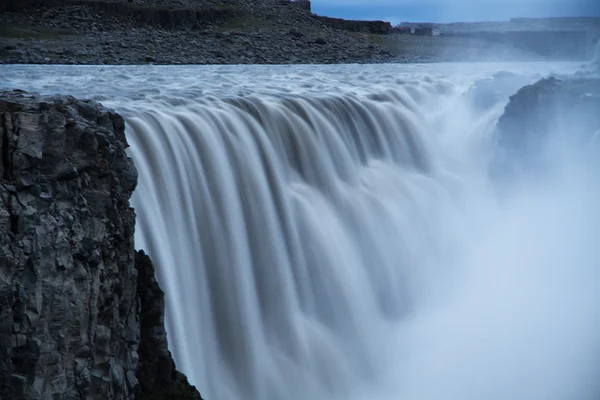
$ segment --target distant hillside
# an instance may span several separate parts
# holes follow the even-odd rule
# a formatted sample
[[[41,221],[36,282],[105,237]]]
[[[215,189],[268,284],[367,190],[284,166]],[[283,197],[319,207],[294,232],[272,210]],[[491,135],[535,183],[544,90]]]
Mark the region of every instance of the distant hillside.
[[[388,21],[353,21],[312,14],[309,0],[4,0],[0,0],[0,63],[85,64],[264,64],[424,62],[582,60],[590,58],[600,33],[600,18],[569,18],[534,20],[517,19],[503,22],[436,24],[407,23],[402,26],[431,29],[410,30],[393,28]]]
[[[415,28],[425,26],[431,27],[435,36],[477,40],[481,40],[530,52],[551,59],[582,60],[591,58],[593,53],[596,42],[600,39],[600,17],[585,17],[577,18],[565,17],[563,18],[515,18],[508,21],[493,22],[421,23],[403,23],[399,26]]]
[[[164,64],[223,64],[252,63],[256,64],[319,63],[355,63],[391,61],[395,56],[371,36],[370,29],[379,29],[380,24],[363,23],[355,24],[333,26],[328,19],[311,14],[309,1],[271,0],[57,0],[3,0],[0,15],[0,39],[5,43],[0,49],[0,63],[134,64],[150,62]]]
[[[514,18],[509,21],[475,22],[435,23],[421,22],[406,22],[399,24],[402,26],[411,26],[415,27],[424,25],[433,27],[437,33],[466,32],[482,31],[489,32],[528,31],[584,31],[594,33],[600,33],[600,17],[580,17],[578,18],[568,17],[562,18]]]

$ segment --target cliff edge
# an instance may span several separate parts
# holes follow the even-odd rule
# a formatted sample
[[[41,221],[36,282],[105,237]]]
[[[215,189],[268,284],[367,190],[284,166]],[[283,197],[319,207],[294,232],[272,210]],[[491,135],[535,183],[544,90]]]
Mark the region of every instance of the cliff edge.
[[[141,253],[136,255],[134,248],[135,214],[128,201],[137,183],[137,171],[125,151],[124,121],[119,115],[92,101],[81,101],[69,96],[39,96],[18,91],[0,93],[0,399],[123,399],[146,398],[154,391],[187,384],[176,372],[167,348],[163,322],[164,304],[153,277],[153,268]],[[161,351],[149,352],[143,348],[149,343]],[[196,397],[180,397],[200,399],[200,395],[190,385]]]
[[[512,96],[497,124],[495,135],[498,146],[491,164],[490,171],[492,178],[508,183],[515,174],[535,174],[548,169],[555,161],[550,155],[548,145],[560,145],[578,146],[582,149],[597,146],[600,134],[600,79],[593,74],[580,73],[569,78],[560,79],[553,77],[543,79],[531,85],[525,86]]]

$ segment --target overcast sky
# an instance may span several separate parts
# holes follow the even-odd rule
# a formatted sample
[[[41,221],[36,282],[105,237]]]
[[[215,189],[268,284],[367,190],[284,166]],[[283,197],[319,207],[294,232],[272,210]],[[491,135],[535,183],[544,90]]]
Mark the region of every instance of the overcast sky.
[[[600,16],[600,0],[453,0],[311,0],[313,12],[322,15],[352,19],[380,19],[398,23],[404,21],[417,21],[444,22],[505,20],[515,17],[589,16]]]

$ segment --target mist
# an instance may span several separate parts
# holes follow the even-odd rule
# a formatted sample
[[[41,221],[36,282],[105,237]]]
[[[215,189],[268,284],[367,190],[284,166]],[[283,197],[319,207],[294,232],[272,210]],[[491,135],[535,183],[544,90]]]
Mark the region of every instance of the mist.
[[[598,192],[593,176],[582,169],[575,176],[572,171],[515,190],[500,205],[489,199],[480,199],[488,204],[488,209],[478,218],[482,224],[475,224],[463,264],[455,266],[465,277],[464,281],[450,282],[449,294],[441,290],[434,300],[411,318],[400,331],[400,337],[408,353],[397,371],[401,398],[426,399],[457,399],[474,398],[497,399],[597,399],[600,394],[597,378],[600,356],[597,336],[600,331],[600,297],[597,284],[599,251],[594,239],[599,235]]]
[[[449,240],[457,246],[458,259],[439,261],[440,272],[425,286],[418,289],[412,314],[396,327],[396,333],[386,346],[391,352],[387,360],[389,373],[377,382],[377,388],[370,387],[356,397],[380,400],[403,399],[433,400],[438,399],[458,400],[469,399],[503,400],[507,399],[592,400],[600,398],[600,342],[597,337],[600,332],[600,247],[597,240],[600,235],[600,194],[598,148],[592,139],[594,132],[577,132],[578,127],[560,124],[562,109],[554,114],[545,115],[557,128],[545,133],[548,139],[530,157],[543,167],[513,175],[508,185],[501,188],[492,180],[480,185],[470,181],[470,192],[464,202],[461,226]],[[458,130],[463,115],[458,115],[453,122]],[[576,134],[586,135],[588,139],[580,142]],[[371,391],[377,392],[378,396],[366,395]],[[578,126],[589,126],[584,120]],[[491,145],[490,152],[496,151],[495,145]]]
[[[346,126],[365,126],[359,116],[370,115],[382,124],[355,132],[368,138],[400,131],[416,143],[411,154],[390,138],[390,156],[404,155],[397,165],[378,153],[368,153],[369,163],[340,171],[352,171],[349,182],[338,176],[327,162],[342,159],[341,144],[319,147],[324,156],[289,174],[286,183],[271,183],[289,194],[296,208],[285,216],[301,227],[298,244],[306,260],[288,264],[292,274],[282,277],[277,298],[257,290],[282,312],[265,325],[249,313],[243,329],[234,329],[219,319],[222,328],[240,333],[226,337],[227,348],[244,345],[258,352],[236,353],[233,361],[217,354],[200,368],[185,346],[199,346],[195,335],[185,336],[186,332],[201,332],[208,324],[179,318],[171,332],[180,335],[173,349],[188,376],[217,395],[241,381],[240,389],[226,399],[441,400],[597,400],[600,396],[597,372],[600,367],[600,275],[598,270],[600,226],[598,162],[591,144],[592,132],[581,133],[589,139],[576,141],[575,126],[560,126],[561,109],[544,117],[555,121],[556,132],[545,132],[546,140],[525,157],[543,167],[514,172],[499,183],[487,171],[499,147],[494,125],[511,95],[533,78],[527,75],[505,73],[495,76],[496,86],[474,83],[466,92],[457,78],[447,85],[425,78],[389,94],[374,93],[351,104],[356,113],[338,105],[336,96],[325,98],[334,105],[330,115],[319,99],[303,100],[293,106],[310,115],[314,125],[291,131],[301,143],[318,131],[328,138],[346,132]],[[256,282],[241,275],[239,270],[223,271],[227,264],[211,259],[206,268],[218,265],[210,274],[222,274],[221,281],[209,280],[216,294],[229,293],[231,286]],[[260,209],[242,207],[251,226],[247,231],[273,235],[261,249],[276,249],[280,240],[290,238],[258,219]],[[264,256],[265,262],[254,265],[257,282],[270,282],[289,267],[280,258]],[[310,286],[309,296],[297,298],[317,304],[317,318],[281,301],[281,296],[297,296],[290,283]],[[291,110],[275,101],[257,111],[265,121],[285,120]],[[215,310],[216,315],[231,316],[234,325],[240,307],[252,307],[252,293],[245,300],[230,300],[235,306]],[[235,379],[211,378],[215,362],[225,362]],[[230,170],[238,182],[254,182],[246,174],[263,172],[249,168]],[[247,152],[215,158],[224,164],[206,170],[222,171],[236,157],[247,159]],[[193,248],[191,240],[167,256],[176,258]],[[270,125],[261,125],[265,135],[287,140],[280,130],[270,132]],[[143,232],[149,237],[170,228],[157,225]],[[273,152],[274,165],[297,161],[279,158],[285,151]],[[405,131],[391,122],[396,117],[413,127]],[[202,304],[182,298],[173,308]],[[180,272],[163,271],[164,280],[178,278]],[[221,115],[228,119],[240,112],[237,107]],[[270,204],[269,185],[260,204]],[[207,126],[200,112],[195,126]],[[204,357],[217,347],[205,344]],[[194,265],[189,257],[176,265]],[[210,231],[224,229],[217,220]],[[155,130],[150,123],[138,132]],[[141,134],[133,132],[133,148]],[[223,197],[235,203],[239,197],[232,195]],[[140,201],[135,208],[142,211],[147,205]],[[175,187],[161,193],[179,193]],[[310,149],[306,143],[293,148]],[[174,232],[163,240],[179,237]],[[292,349],[296,358],[285,357]]]

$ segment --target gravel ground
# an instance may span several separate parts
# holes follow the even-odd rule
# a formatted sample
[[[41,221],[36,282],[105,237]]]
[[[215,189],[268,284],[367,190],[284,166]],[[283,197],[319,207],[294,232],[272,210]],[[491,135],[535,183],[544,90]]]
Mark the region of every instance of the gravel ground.
[[[224,20],[168,29],[141,23],[129,17],[112,15],[81,5],[33,9],[26,12],[0,14],[0,63],[116,64],[136,64],[150,62],[160,64],[239,64],[336,63],[384,62],[394,59],[394,53],[373,41],[370,35],[356,35],[326,27],[314,19],[308,11],[295,6],[287,5],[265,11],[259,10],[236,9],[234,17]]]

